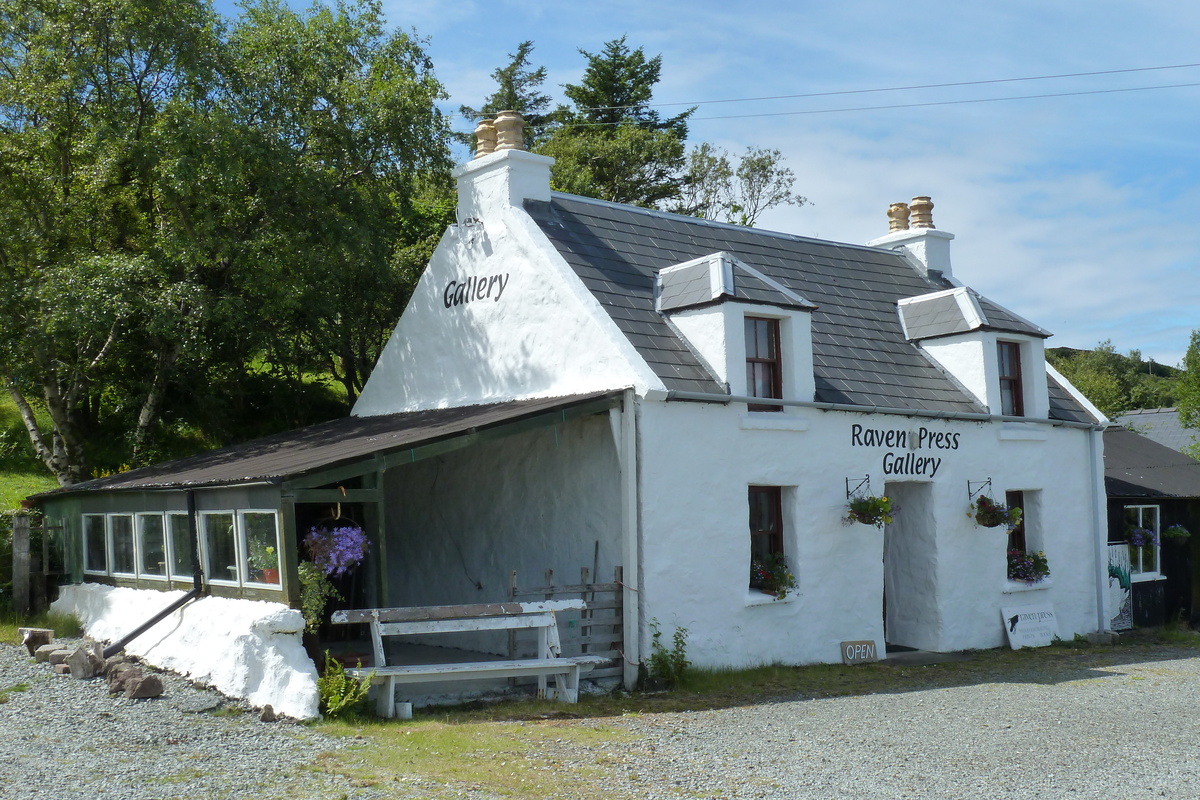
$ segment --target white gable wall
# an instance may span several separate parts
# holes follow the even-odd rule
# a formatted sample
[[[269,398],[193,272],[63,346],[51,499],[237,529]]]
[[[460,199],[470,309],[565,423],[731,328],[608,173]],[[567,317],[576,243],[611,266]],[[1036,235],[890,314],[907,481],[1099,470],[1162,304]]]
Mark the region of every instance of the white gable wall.
[[[663,386],[598,303],[521,208],[510,204],[531,191],[522,186],[528,179],[512,180],[493,169],[483,171],[475,183],[460,182],[460,194],[470,193],[460,217],[462,223],[447,230],[352,412],[359,416],[541,397],[550,397],[635,386],[640,391]],[[538,167],[538,157],[519,151],[507,151],[482,159],[490,164],[516,159],[518,166]]]

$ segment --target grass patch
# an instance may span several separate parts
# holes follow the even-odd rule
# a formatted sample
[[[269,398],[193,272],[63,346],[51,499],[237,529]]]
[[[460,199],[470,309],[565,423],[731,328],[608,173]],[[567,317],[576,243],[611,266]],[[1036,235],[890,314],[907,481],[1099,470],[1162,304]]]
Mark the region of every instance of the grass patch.
[[[11,686],[4,689],[0,690],[0,704],[8,703],[10,694],[28,691],[30,687],[28,684],[20,683]]]
[[[0,610],[0,642],[15,645],[21,645],[21,637],[17,629],[24,627],[52,628],[56,638],[79,638],[82,634],[82,625],[74,615],[46,611],[39,614],[20,618],[9,609]]]
[[[345,776],[359,786],[405,789],[419,788],[433,797],[461,797],[476,790],[492,796],[527,798],[533,800],[568,797],[584,800],[618,797],[603,783],[604,765],[614,750],[632,737],[610,726],[576,726],[557,721],[519,722],[453,722],[429,720],[401,723],[362,720],[355,722],[323,722],[316,726],[324,733],[357,738],[351,747],[319,757],[318,770]]]

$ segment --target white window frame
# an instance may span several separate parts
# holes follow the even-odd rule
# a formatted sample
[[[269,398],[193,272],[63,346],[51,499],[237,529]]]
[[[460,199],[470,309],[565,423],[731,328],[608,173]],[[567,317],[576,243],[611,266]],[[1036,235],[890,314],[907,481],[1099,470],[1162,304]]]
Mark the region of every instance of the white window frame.
[[[279,583],[269,583],[251,580],[249,562],[249,543],[247,537],[247,526],[245,520],[246,515],[257,514],[272,517],[274,524],[274,544],[278,567],[282,574],[280,542],[280,523],[278,511],[273,509],[240,509],[237,513],[237,532],[239,551],[239,577],[244,585],[259,588],[273,589],[278,590],[282,588],[282,577]]]
[[[107,554],[109,574],[115,577],[137,577],[139,553],[137,538],[135,513],[131,512],[114,512],[106,515],[107,544]],[[119,518],[129,518],[130,528],[132,571],[117,571],[115,561],[116,548],[115,544],[114,519]]]
[[[238,540],[238,515],[236,509],[214,509],[199,512],[199,539],[202,569],[207,581],[215,585],[240,587],[242,584],[241,575],[244,558]],[[232,578],[215,577],[213,569],[212,557],[208,547],[209,541],[208,519],[220,515],[228,515],[232,521],[232,535],[234,551],[234,563],[222,568],[227,570],[230,566],[237,567]]]
[[[1126,524],[1134,524],[1138,527],[1151,528],[1155,533],[1158,544],[1154,545],[1156,570],[1142,570],[1142,548],[1134,548],[1130,546],[1130,577],[1133,582],[1139,582],[1159,579],[1162,575],[1161,530],[1161,507],[1156,504],[1143,504],[1141,505],[1125,505],[1122,509],[1122,521]],[[1149,509],[1154,509],[1154,526],[1143,525],[1143,518],[1144,512]],[[1129,523],[1128,518],[1129,511],[1135,511],[1137,516],[1137,523]]]
[[[136,567],[138,577],[149,580],[166,581],[170,580],[171,546],[169,539],[169,532],[166,526],[167,522],[164,512],[136,512],[134,516],[134,532]],[[142,519],[156,517],[162,522],[164,569],[163,575],[143,571],[144,564],[142,546],[143,544],[141,526]]]
[[[109,575],[110,556],[109,549],[108,525],[107,514],[86,513],[81,515],[81,539],[82,547],[81,560],[84,574],[95,575]],[[104,570],[98,570],[89,567],[88,527],[88,518],[100,518],[102,522],[100,533],[103,541],[104,561]]]

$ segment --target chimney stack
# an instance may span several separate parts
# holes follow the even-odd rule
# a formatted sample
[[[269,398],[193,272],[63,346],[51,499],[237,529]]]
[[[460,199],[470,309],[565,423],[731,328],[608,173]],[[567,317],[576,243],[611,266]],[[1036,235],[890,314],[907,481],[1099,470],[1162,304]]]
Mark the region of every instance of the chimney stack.
[[[453,174],[457,181],[460,219],[476,218],[485,220],[512,207],[521,207],[525,200],[550,201],[550,168],[555,161],[551,158],[526,152],[524,142],[524,120],[518,112],[507,110],[499,112],[494,120],[481,120],[476,129],[477,149],[473,159],[455,169]]]
[[[904,252],[913,259],[924,274],[937,273],[949,280],[952,276],[948,243],[955,238],[953,234],[936,230],[932,218],[933,202],[929,196],[916,196],[908,203],[892,203],[887,210],[890,231],[885,236],[869,241],[867,245]]]

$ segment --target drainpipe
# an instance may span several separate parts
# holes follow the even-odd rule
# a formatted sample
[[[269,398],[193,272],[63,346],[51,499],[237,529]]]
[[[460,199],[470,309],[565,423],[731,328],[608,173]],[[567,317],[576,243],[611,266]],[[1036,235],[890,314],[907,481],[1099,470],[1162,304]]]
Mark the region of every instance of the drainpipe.
[[[1089,440],[1089,454],[1092,464],[1092,531],[1095,550],[1097,618],[1097,631],[1102,634],[1107,630],[1109,621],[1105,607],[1106,587],[1108,578],[1107,529],[1107,501],[1104,485],[1103,462],[1102,464],[1103,428],[1097,428],[1091,432]]]
[[[206,592],[203,582],[203,573],[199,562],[198,531],[196,520],[196,508],[194,491],[187,491],[187,504],[189,523],[189,540],[193,569],[193,588],[180,598],[174,601],[165,608],[117,641],[111,644],[102,651],[103,658],[107,659],[122,651],[127,644],[135,639],[172,613]]]

